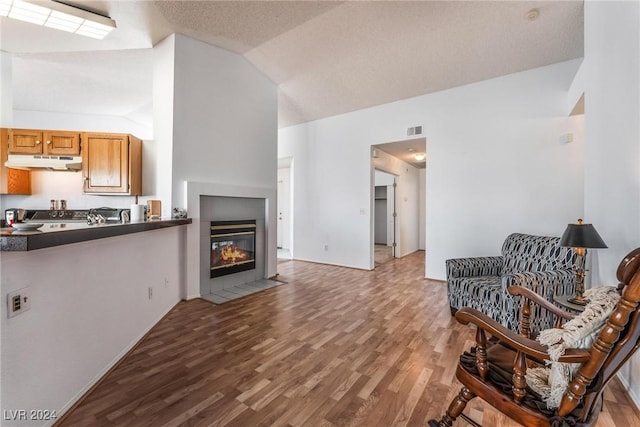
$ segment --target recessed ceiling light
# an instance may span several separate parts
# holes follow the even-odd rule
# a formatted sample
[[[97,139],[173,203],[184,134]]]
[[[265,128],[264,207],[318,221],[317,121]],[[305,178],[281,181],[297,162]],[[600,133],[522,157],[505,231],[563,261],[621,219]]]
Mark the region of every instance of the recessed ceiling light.
[[[420,162],[425,160],[426,156],[424,153],[416,153],[414,156],[416,161]]]
[[[6,17],[81,35],[97,39],[104,39],[116,26],[115,21],[107,17],[56,1],[41,1],[35,2],[20,0],[0,0],[0,16]]]
[[[526,13],[526,18],[530,21],[532,21],[536,20],[539,16],[539,11],[537,8],[533,8]]]

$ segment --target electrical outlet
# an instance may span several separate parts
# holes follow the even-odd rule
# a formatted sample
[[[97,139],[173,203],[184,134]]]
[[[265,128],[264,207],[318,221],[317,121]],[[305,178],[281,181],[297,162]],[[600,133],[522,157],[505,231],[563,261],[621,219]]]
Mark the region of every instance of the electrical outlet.
[[[165,287],[166,289],[169,285],[169,280],[166,276],[164,280]]]
[[[148,289],[148,296],[149,300],[151,300],[153,296],[153,289],[154,288],[150,287]]]
[[[324,251],[328,251],[329,247],[326,243],[324,246]]]
[[[11,292],[7,294],[8,316],[10,318],[22,313],[30,309],[31,299],[29,286],[21,289]]]

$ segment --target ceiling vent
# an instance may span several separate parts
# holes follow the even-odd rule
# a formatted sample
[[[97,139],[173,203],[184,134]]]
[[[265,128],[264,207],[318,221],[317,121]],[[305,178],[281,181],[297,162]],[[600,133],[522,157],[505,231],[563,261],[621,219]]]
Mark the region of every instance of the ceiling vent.
[[[416,127],[411,127],[407,128],[407,136],[421,135],[422,133],[422,126],[414,126]]]

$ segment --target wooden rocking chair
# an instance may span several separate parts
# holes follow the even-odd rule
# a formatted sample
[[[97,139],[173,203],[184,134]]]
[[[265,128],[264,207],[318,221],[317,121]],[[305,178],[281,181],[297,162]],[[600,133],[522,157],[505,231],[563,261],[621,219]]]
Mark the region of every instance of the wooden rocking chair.
[[[528,337],[530,302],[535,302],[555,315],[556,328],[576,316],[560,309],[527,289],[514,286],[508,290],[513,295],[519,295],[523,300],[520,336],[487,316],[471,308],[463,308],[456,313],[456,319],[463,324],[473,323],[477,328],[475,348],[462,354],[455,374],[463,386],[458,395],[454,398],[445,414],[439,421],[433,419],[428,422],[431,427],[450,427],[459,416],[475,426],[480,426],[462,413],[467,403],[477,396],[509,417],[526,426],[590,426],[594,425],[602,408],[604,388],[614,375],[640,346],[640,247],[627,255],[618,267],[617,277],[620,282],[618,289],[622,295],[613,312],[608,318],[590,349],[567,349],[558,362],[579,363],[580,367],[564,393],[558,409],[548,409],[543,399],[526,385],[525,376],[527,368],[542,365],[544,360],[550,360],[546,347]],[[492,335],[488,341],[486,333]]]

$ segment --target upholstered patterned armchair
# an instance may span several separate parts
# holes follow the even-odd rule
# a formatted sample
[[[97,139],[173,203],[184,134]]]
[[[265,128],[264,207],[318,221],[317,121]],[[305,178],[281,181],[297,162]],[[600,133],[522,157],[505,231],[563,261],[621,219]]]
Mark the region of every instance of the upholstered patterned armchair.
[[[480,311],[512,330],[517,331],[520,314],[518,297],[511,296],[507,291],[510,286],[517,285],[530,289],[551,302],[554,294],[563,295],[573,295],[575,290],[575,273],[572,268],[576,257],[574,249],[560,247],[560,238],[527,235],[515,233],[508,236],[502,247],[502,256],[452,259],[446,260],[448,297],[452,315],[459,309],[466,306]],[[543,309],[538,306],[532,316],[531,331],[538,331],[552,327],[552,315]]]

